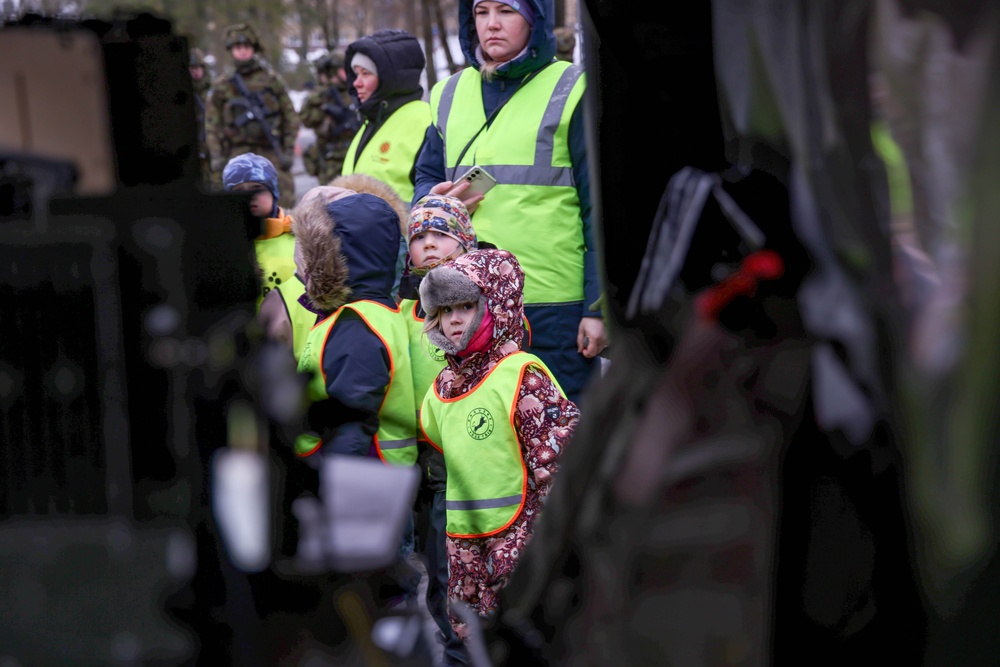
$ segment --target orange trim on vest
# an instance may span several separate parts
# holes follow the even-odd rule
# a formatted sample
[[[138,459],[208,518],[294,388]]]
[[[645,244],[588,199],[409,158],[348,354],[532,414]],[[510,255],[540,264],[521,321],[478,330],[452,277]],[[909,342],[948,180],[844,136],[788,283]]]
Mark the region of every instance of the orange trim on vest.
[[[464,538],[483,538],[499,534],[507,530],[522,515],[526,501],[527,489],[527,469],[522,454],[521,458],[522,476],[522,486],[524,490],[521,495],[521,501],[517,510],[510,521],[502,527],[495,531],[479,534],[468,534],[446,533],[449,537]],[[518,443],[519,448],[521,443]]]
[[[522,514],[526,500],[528,485],[527,478],[528,472],[521,443],[518,439],[516,445],[518,449],[519,460],[522,471],[522,488],[521,501],[516,511],[509,522],[497,530],[479,534],[467,534],[447,533],[450,537],[465,538],[480,538],[499,534],[508,529]],[[534,362],[528,361],[522,365],[516,385],[518,389],[515,393],[508,411],[508,421],[512,431],[517,437],[517,432],[514,423],[514,415],[525,371]],[[469,392],[453,399],[447,399],[441,398],[435,382],[434,390],[436,395],[442,402],[449,403],[466,398],[479,389],[486,380],[501,363],[497,363]],[[427,442],[443,453],[442,449],[429,439],[423,433]],[[524,353],[519,351],[501,360],[505,360],[515,355]],[[423,428],[421,423],[421,433]]]
[[[445,398],[440,395],[436,380],[433,386],[434,388],[434,392],[438,399],[445,403],[450,403],[455,402],[464,398],[476,391],[496,369],[502,361],[515,355],[525,353],[520,350],[504,357],[492,368],[487,373],[482,379],[467,392],[454,398]],[[523,369],[522,371],[521,378],[523,378]]]
[[[528,471],[519,439],[516,443],[518,450],[520,465],[522,469],[522,491],[520,504],[509,522],[497,530],[479,534],[458,534],[446,533],[450,536],[461,538],[481,538],[499,534],[507,530],[521,515],[525,506],[528,487],[527,477]],[[508,419],[512,431],[516,437],[517,432],[514,423],[514,415],[519,394],[519,390],[522,385],[524,373],[531,363],[527,361],[521,368],[516,385],[518,389],[515,393],[508,414]],[[463,396],[470,396],[482,383],[478,386]]]
[[[330,334],[336,322],[334,322],[329,328],[324,337],[320,349],[319,361],[318,368],[323,380],[324,388],[326,385],[326,376],[323,367],[323,356],[322,352],[325,348]],[[310,451],[302,453],[295,452],[299,458],[305,458],[312,455],[320,449],[323,443],[322,438],[319,438],[315,447]],[[315,324],[310,330],[311,331],[324,324],[327,318],[324,318]],[[335,312],[331,317],[338,316]]]
[[[418,300],[414,300],[412,308],[412,312],[411,314],[414,320],[418,322],[424,322],[425,318],[419,316],[418,313],[420,304]]]

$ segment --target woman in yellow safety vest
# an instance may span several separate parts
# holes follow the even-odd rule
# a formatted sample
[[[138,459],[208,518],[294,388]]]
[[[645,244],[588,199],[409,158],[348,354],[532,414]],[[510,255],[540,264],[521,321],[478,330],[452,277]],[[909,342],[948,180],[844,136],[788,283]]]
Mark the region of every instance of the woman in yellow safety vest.
[[[417,160],[414,202],[428,193],[448,193],[461,199],[470,212],[479,239],[515,253],[525,272],[524,303],[532,334],[525,348],[545,361],[572,400],[577,401],[599,365],[598,357],[607,345],[607,334],[600,307],[601,275],[591,218],[590,184],[583,114],[585,78],[582,67],[556,58],[554,0],[458,0],[459,41],[470,66],[434,85],[430,94],[432,122]],[[467,196],[465,183],[453,184],[474,164],[486,170],[498,183],[484,195]]]

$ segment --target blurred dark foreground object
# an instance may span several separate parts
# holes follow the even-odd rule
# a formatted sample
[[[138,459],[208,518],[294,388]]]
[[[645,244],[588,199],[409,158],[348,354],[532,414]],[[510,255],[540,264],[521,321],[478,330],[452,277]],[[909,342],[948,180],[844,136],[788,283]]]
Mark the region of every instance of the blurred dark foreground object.
[[[906,364],[902,299],[894,283],[884,172],[871,144],[869,89],[872,2],[715,2],[633,8],[600,2],[585,2],[586,62],[595,144],[615,150],[601,150],[596,208],[600,213],[613,339],[610,369],[585,394],[583,416],[536,531],[501,601],[503,612],[484,632],[493,665],[842,665],[886,661],[900,664],[998,664],[996,532],[963,573],[934,558],[935,543],[913,498],[952,483],[945,475],[912,475],[917,455],[901,395],[910,391],[899,366]],[[706,200],[684,221],[683,204],[701,185],[699,178],[670,192],[670,179],[689,170],[710,176],[761,231],[760,247],[743,243],[721,200]],[[943,13],[961,50],[978,19],[996,45],[996,14],[978,14],[987,3],[958,3]],[[996,479],[996,391],[987,391],[982,412],[958,412],[985,422],[979,431],[984,479]],[[784,267],[750,289],[730,289],[759,249],[774,252]],[[995,238],[996,188],[974,190],[977,230]],[[991,167],[968,182],[996,176],[996,123],[984,123],[980,153]],[[941,461],[979,452],[979,441],[941,442]],[[980,302],[985,333],[995,333],[995,284]],[[995,384],[994,340],[978,349],[989,364],[979,375]],[[995,525],[995,484],[983,499]],[[656,169],[629,169],[656,154]],[[643,90],[643,105],[617,104]],[[662,248],[636,263],[637,248]],[[942,9],[906,1],[906,9]]]
[[[263,429],[241,427],[231,416],[241,412],[255,422],[253,316],[257,286],[251,241],[261,232],[243,196],[202,192],[198,186],[197,137],[186,40],[173,34],[170,23],[152,15],[122,13],[109,20],[69,20],[27,15],[0,30],[0,109],[0,447],[0,664],[172,665],[428,664],[426,648],[412,633],[414,612],[387,613],[376,641],[371,632],[384,611],[352,574],[334,574],[327,569],[280,571],[274,561],[294,555],[296,524],[286,498],[315,483],[288,449],[267,451]],[[268,518],[263,551],[231,551],[211,509],[212,462],[217,454],[256,445],[268,488],[255,488]],[[399,484],[400,505],[409,508],[406,484]]]

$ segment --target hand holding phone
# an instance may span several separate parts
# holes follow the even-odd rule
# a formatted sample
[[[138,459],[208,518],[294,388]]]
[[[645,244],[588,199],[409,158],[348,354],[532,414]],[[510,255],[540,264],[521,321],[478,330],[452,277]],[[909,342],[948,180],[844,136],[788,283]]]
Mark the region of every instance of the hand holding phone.
[[[498,183],[483,167],[478,166],[474,166],[453,182],[456,187],[464,181],[470,184],[468,188],[462,193],[462,198],[465,199],[471,198],[476,195],[484,195]]]

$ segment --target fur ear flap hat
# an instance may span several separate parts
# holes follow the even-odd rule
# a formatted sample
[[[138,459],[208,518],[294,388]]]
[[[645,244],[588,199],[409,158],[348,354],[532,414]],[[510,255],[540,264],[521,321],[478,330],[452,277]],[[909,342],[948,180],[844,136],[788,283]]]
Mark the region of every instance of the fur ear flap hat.
[[[478,330],[487,311],[488,304],[487,299],[473,281],[461,272],[453,269],[446,264],[429,271],[420,284],[420,294],[421,302],[428,316],[428,323],[445,306],[469,303],[478,303],[477,312],[457,344],[446,338],[438,327],[425,328],[429,341],[448,354],[455,355],[464,350]]]
[[[462,273],[444,265],[429,272],[421,283],[420,288],[421,302],[426,313],[430,316],[435,315],[443,306],[474,302],[478,302],[482,294],[478,286],[470,279]]]

